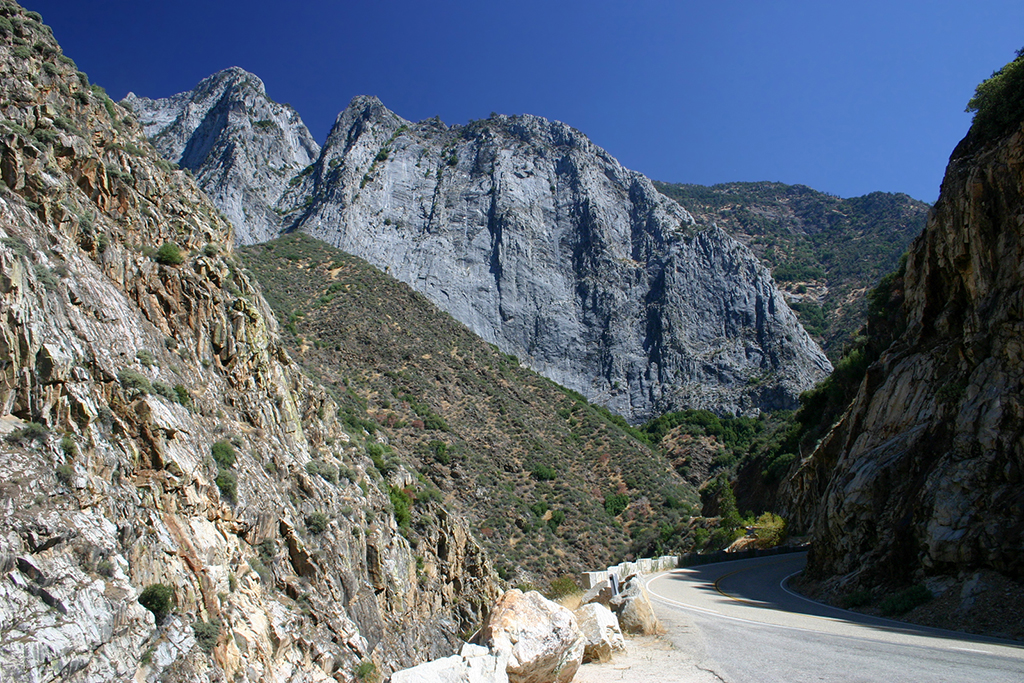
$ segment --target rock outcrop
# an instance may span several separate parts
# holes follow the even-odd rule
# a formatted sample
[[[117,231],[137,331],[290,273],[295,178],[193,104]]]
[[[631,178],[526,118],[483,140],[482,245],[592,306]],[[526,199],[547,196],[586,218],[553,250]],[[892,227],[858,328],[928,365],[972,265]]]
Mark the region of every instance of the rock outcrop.
[[[292,177],[276,206],[293,230],[301,230],[367,260],[421,292],[477,334],[548,377],[636,422],[671,409],[690,407],[740,413],[795,407],[797,395],[831,370],[828,361],[800,325],[770,277],[750,251],[714,227],[699,226],[681,206],[657,192],[646,177],[628,170],[570,126],[533,116],[498,116],[452,128],[435,119],[418,123],[403,120],[372,97],[356,97],[337,120],[314,166]],[[202,168],[196,172],[214,198],[245,192],[260,193],[258,182],[247,173],[210,175]],[[188,93],[138,109],[159,143],[177,100],[192,100]]]
[[[288,104],[280,104],[267,97],[263,82],[254,75],[234,66],[201,81],[194,90],[163,99],[153,100],[130,93],[122,103],[135,112],[144,124],[144,131],[165,158],[194,173],[198,183],[235,227],[235,240],[239,245],[263,242],[278,236],[283,226],[282,217],[274,210],[290,180],[317,159],[320,148],[296,112]]]
[[[0,305],[0,475],[4,504],[0,508],[0,669],[9,680],[278,681],[351,680],[361,661],[384,673],[452,651],[460,631],[475,628],[497,593],[486,558],[462,524],[435,505],[414,549],[395,523],[388,487],[409,486],[413,476],[399,468],[383,479],[365,453],[367,435],[343,430],[333,398],[298,369],[279,342],[273,317],[254,283],[235,260],[231,227],[185,172],[172,170],[148,143],[138,122],[79,74],[36,14],[0,0]],[[145,605],[138,601],[145,588],[160,585]]]
[[[879,582],[897,584],[922,580],[929,575],[991,569],[1019,579],[1024,576],[1024,401],[1024,271],[1024,128],[1019,122],[1008,133],[987,140],[973,129],[951,156],[939,199],[924,233],[911,246],[904,279],[906,330],[869,370],[849,410],[802,466],[792,483],[799,502],[793,516],[813,519],[814,543],[808,570],[819,578],[834,577],[847,589]]]

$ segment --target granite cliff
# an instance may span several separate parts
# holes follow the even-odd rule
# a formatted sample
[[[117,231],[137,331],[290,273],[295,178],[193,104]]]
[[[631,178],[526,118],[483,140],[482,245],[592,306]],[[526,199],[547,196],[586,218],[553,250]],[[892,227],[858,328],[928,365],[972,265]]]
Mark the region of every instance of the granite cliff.
[[[825,579],[840,593],[860,586],[909,584],[945,574],[963,580],[974,572],[991,571],[1020,581],[1024,574],[1024,438],[1024,345],[1024,135],[1024,116],[1018,115],[993,132],[980,113],[967,137],[952,154],[938,200],[923,234],[911,245],[904,273],[891,280],[891,302],[904,330],[868,371],[850,407],[801,467],[791,484],[798,500],[792,516],[800,523],[812,524],[814,541],[808,572]],[[1020,102],[1020,86],[1010,102]]]
[[[367,260],[421,292],[476,333],[548,377],[636,422],[681,406],[740,413],[795,407],[797,395],[831,370],[828,361],[799,324],[767,272],[750,251],[715,227],[699,226],[685,209],[656,191],[648,178],[628,170],[570,126],[532,116],[496,116],[462,126],[447,126],[436,119],[415,123],[402,119],[373,97],[356,97],[338,118],[317,160],[291,180],[276,207],[290,230],[301,230]],[[198,97],[193,92],[138,109],[148,129],[159,141],[173,116],[174,101]],[[258,194],[260,189],[245,175],[209,177],[204,186],[215,197],[243,189],[224,187],[237,181]],[[247,147],[252,135],[232,138],[237,148]]]
[[[274,209],[290,179],[316,159],[321,149],[294,110],[267,97],[264,84],[258,77],[233,67],[205,79],[191,92],[156,101],[129,93],[124,102],[144,122],[144,132],[162,155],[194,173],[197,181],[234,226],[236,243],[246,245],[265,241],[277,237],[283,226],[281,217]]]
[[[400,466],[382,476],[365,452],[376,439],[338,423],[335,399],[297,368],[280,342],[273,317],[254,281],[235,259],[231,226],[184,171],[176,171],[150,146],[139,123],[76,70],[37,15],[4,0],[0,2],[0,366],[0,485],[4,491],[0,517],[0,672],[9,680],[350,681],[360,666],[386,672],[450,652],[462,631],[472,630],[496,592],[488,561],[461,521],[427,500],[415,506],[418,534],[415,550],[396,522],[391,494],[396,489],[417,490],[417,480]]]

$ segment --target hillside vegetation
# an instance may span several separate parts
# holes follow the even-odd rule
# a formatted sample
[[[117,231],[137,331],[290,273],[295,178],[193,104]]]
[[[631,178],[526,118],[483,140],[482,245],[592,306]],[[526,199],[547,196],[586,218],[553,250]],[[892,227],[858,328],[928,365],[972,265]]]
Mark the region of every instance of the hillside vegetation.
[[[361,260],[302,234],[291,234],[275,241],[239,250],[281,322],[290,354],[334,393],[342,419],[385,474],[399,461],[420,474],[418,483],[391,492],[398,508],[411,507],[408,534],[415,544],[417,499],[436,496],[470,520],[472,531],[484,542],[503,578],[536,581],[620,561],[654,529],[688,523],[698,501],[695,490],[674,471],[662,453],[638,440],[624,420],[525,368],[514,358],[488,345],[420,295]]]
[[[904,194],[876,192],[860,197],[843,199],[802,186],[768,182],[719,184],[712,187],[655,182],[657,189],[685,206],[697,219],[713,222],[750,247],[768,267],[807,330],[818,340],[834,364],[840,359],[851,335],[865,323],[867,311],[865,295],[886,273],[892,272],[913,238],[923,230],[929,206]]]

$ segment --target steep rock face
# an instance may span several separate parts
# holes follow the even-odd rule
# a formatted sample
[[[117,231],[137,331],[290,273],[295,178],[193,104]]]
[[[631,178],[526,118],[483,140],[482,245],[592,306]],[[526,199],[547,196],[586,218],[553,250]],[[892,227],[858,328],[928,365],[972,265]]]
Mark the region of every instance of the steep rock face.
[[[363,258],[417,289],[476,333],[543,374],[636,422],[666,410],[689,406],[739,413],[795,406],[796,396],[831,369],[815,343],[810,340],[753,254],[717,229],[700,230],[686,210],[654,190],[648,178],[624,168],[579,132],[563,124],[531,116],[501,116],[451,128],[436,120],[411,124],[388,110],[374,97],[356,97],[338,119],[315,166],[295,176],[275,207],[290,225]],[[248,172],[211,177],[202,165],[197,173],[217,203],[227,194],[262,191]],[[138,111],[150,131],[163,130],[175,114],[155,105]],[[191,100],[188,92],[171,99]]]
[[[658,193],[643,175],[626,169],[573,128],[533,116],[499,117],[450,128],[435,120],[413,124],[388,111],[376,98],[358,97],[339,118],[313,171],[283,197],[284,205],[297,206],[295,227],[366,259],[414,287],[480,335],[543,374],[634,421],[683,405],[738,413],[794,406],[796,395],[829,370],[829,363],[798,323],[764,269],[748,250],[716,228],[699,231],[687,211]]]
[[[236,243],[251,244],[273,239],[282,229],[281,217],[273,210],[290,179],[316,159],[320,148],[296,112],[290,106],[277,103],[267,97],[263,82],[254,75],[236,67],[222,71],[203,80],[194,90],[168,98],[153,100],[129,93],[122,104],[133,110],[144,123],[145,133],[164,157],[195,173],[197,181],[234,225]]]
[[[38,16],[4,0],[0,12],[12,29],[0,28],[0,170],[0,433],[0,479],[5,503],[0,510],[0,633],[0,671],[13,680],[351,680],[359,660],[372,660],[383,673],[450,652],[459,632],[477,623],[496,592],[486,559],[461,523],[438,509],[419,534],[418,559],[392,517],[387,486],[406,487],[412,478],[399,468],[383,482],[357,440],[338,425],[333,398],[300,373],[281,346],[267,305],[231,252],[231,228],[184,172],[173,172],[146,141],[137,122],[76,72]],[[160,583],[170,588],[169,614],[159,622],[137,601],[144,586]],[[181,258],[154,247],[174,241]]]
[[[808,568],[820,577],[840,575],[842,581],[904,581],[924,575],[990,568],[1014,577],[1024,576],[1024,487],[1024,402],[1024,292],[1024,130],[1019,126],[999,140],[980,140],[974,130],[952,155],[938,200],[925,232],[911,247],[905,278],[906,331],[870,370],[848,412],[801,468],[792,484],[799,501],[794,517],[813,520],[814,546]]]

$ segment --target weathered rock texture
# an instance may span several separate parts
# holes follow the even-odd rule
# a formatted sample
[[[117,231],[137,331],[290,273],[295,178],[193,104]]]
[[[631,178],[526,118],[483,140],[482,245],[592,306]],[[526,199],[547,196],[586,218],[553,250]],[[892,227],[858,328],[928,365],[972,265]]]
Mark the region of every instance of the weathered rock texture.
[[[146,140],[135,118],[87,84],[35,14],[0,0],[0,59],[0,428],[8,436],[0,445],[0,634],[0,668],[5,679],[24,681],[353,680],[354,667],[365,658],[385,672],[452,651],[459,632],[475,626],[496,594],[486,559],[462,525],[438,509],[423,529],[415,552],[396,527],[387,486],[408,487],[413,478],[399,468],[383,482],[358,441],[338,425],[334,400],[299,371],[281,347],[266,303],[232,254],[231,229],[185,172],[172,172]],[[136,601],[144,587],[158,582],[172,589],[170,612],[160,623]],[[151,257],[157,246],[173,241],[182,249],[180,262],[165,250],[162,265]],[[218,441],[232,442],[235,457],[212,461],[211,445]]]
[[[492,650],[508,655],[507,670],[510,683],[567,683],[572,680],[582,661],[585,644],[585,640],[571,611],[545,598],[536,591],[523,592],[517,589],[512,589],[503,594],[494,606],[478,636],[478,640]]]
[[[903,582],[930,574],[989,568],[1017,578],[1024,576],[1024,432],[1024,240],[1024,129],[1019,127],[999,140],[982,140],[973,130],[952,155],[938,201],[924,234],[911,245],[905,278],[906,331],[869,370],[848,412],[801,468],[792,485],[801,501],[793,518],[813,514],[814,542],[808,569],[817,576],[841,576],[843,582]]]
[[[584,649],[583,662],[608,662],[614,653],[625,651],[625,642],[617,618],[607,607],[599,603],[589,603],[575,610],[574,614],[577,620],[580,630],[586,641]]]
[[[165,158],[194,173],[197,181],[235,226],[235,241],[240,244],[251,244],[272,239],[281,232],[282,219],[274,209],[290,180],[316,159],[321,149],[297,114],[289,105],[277,103],[267,97],[264,84],[258,77],[235,67],[217,73],[203,80],[193,91],[154,101],[130,93],[122,103],[135,112],[144,123],[144,131]]]
[[[697,407],[739,413],[795,407],[797,395],[830,371],[829,362],[799,324],[767,273],[750,251],[719,230],[698,226],[684,208],[657,192],[646,177],[628,170],[570,126],[532,116],[499,116],[450,128],[436,119],[413,124],[400,118],[372,97],[356,97],[339,117],[314,167],[296,176],[276,206],[292,226],[367,260],[420,291],[475,332],[543,374],[636,422],[676,407]],[[207,188],[214,197],[241,191],[220,186],[240,182],[258,194],[258,179],[244,173],[217,177]],[[140,113],[159,142],[169,115],[155,103]]]

